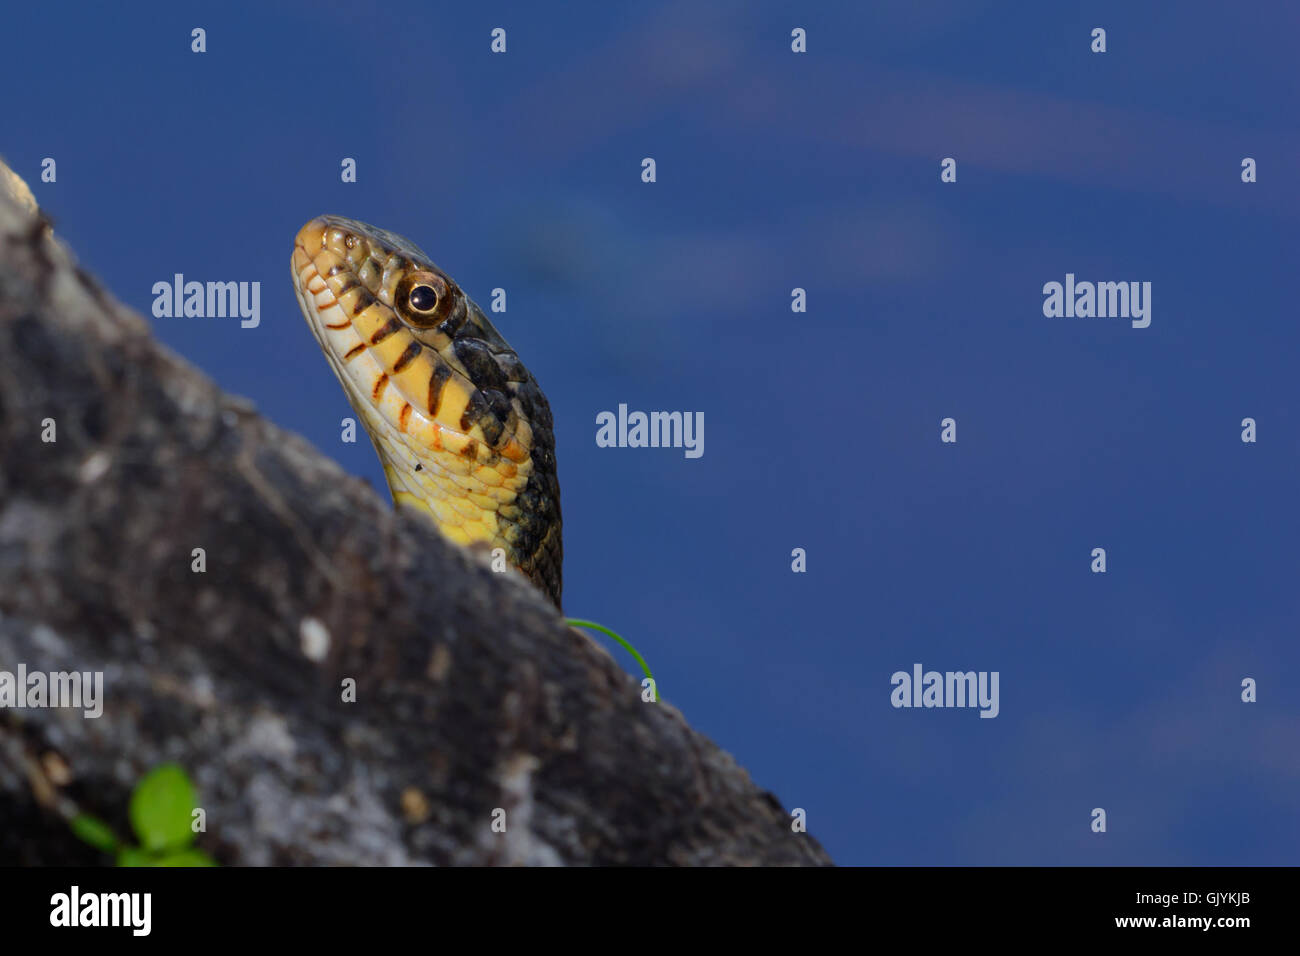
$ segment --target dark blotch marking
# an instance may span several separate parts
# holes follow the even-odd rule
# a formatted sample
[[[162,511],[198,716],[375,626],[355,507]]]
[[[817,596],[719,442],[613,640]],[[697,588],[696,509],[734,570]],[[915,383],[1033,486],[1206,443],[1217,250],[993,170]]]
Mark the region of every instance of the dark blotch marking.
[[[397,332],[402,328],[402,324],[396,316],[392,316],[388,321],[373,334],[370,341],[372,345],[376,345]]]
[[[412,340],[395,362],[393,368],[393,373],[397,374],[401,372],[413,362],[420,354],[422,350],[422,346],[419,342]]]
[[[488,389],[480,390],[489,414],[481,417],[478,422],[484,433],[484,437],[491,447],[496,448],[500,446],[508,429],[512,434],[518,423],[511,400],[506,394],[496,389]]]
[[[507,382],[523,382],[529,380],[529,373],[518,358],[513,352],[496,352],[493,357]]]
[[[478,389],[505,389],[508,379],[489,347],[481,341],[473,338],[456,338],[452,344],[452,349],[457,358],[464,366],[471,381]]]
[[[480,390],[475,389],[470,395],[460,421],[460,430],[466,434],[475,424],[480,424],[482,419],[491,417],[487,415],[488,406]]]
[[[522,510],[515,546],[522,552],[521,568],[560,608],[562,589],[562,559],[561,514],[558,481],[555,468],[553,448],[548,439],[543,439],[533,451],[534,470],[516,502]]]
[[[375,384],[372,393],[372,399],[376,402],[378,402],[387,386],[389,379],[388,373],[381,373]]]
[[[436,417],[441,400],[443,389],[452,374],[451,368],[443,363],[437,362],[430,378],[426,406],[430,415]]]
[[[359,344],[348,351],[344,357],[344,361],[349,361],[361,352],[365,350],[366,346],[363,344]]]
[[[376,299],[368,290],[362,289],[358,296],[355,304],[352,309],[352,316],[356,316],[375,303]]]
[[[532,424],[535,433],[540,429],[549,431],[554,427],[548,403],[534,380],[530,376],[528,380],[515,386],[513,394],[519,404],[520,415]]]

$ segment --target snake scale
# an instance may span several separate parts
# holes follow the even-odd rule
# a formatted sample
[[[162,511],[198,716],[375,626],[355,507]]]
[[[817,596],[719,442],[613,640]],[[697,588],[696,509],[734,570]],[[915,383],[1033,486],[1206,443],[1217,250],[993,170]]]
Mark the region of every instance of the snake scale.
[[[562,526],[552,418],[549,405],[537,382],[480,308],[410,240],[372,225],[336,216],[322,216],[308,222],[298,233],[290,263],[295,289],[304,317],[377,449],[396,508],[428,518],[448,539],[467,546],[498,549],[560,608],[562,583]]]

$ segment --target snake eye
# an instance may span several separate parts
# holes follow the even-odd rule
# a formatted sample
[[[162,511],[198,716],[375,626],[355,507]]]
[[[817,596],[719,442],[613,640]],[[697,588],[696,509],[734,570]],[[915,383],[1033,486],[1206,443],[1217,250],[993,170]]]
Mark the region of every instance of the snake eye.
[[[438,304],[438,292],[432,287],[424,284],[413,287],[409,294],[408,301],[410,308],[419,313],[428,313],[434,311]]]
[[[431,329],[439,326],[460,307],[461,295],[454,283],[436,271],[429,269],[412,269],[400,280],[393,293],[394,306],[404,321],[416,329]]]

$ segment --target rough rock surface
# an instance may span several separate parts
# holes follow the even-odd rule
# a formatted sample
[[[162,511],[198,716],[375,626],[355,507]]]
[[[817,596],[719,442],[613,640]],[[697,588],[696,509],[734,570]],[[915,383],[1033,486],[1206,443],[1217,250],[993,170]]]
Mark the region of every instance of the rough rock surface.
[[[39,214],[0,190],[0,670],[103,671],[105,711],[97,720],[68,709],[0,709],[0,864],[91,864],[110,860],[72,837],[66,819],[82,810],[104,818],[124,835],[130,790],[146,771],[165,760],[182,763],[198,786],[208,825],[197,844],[225,864],[825,864],[831,861],[812,836],[792,832],[789,813],[668,703],[643,703],[639,686],[593,641],[566,627],[543,596],[410,521],[298,437],[271,424],[152,340],[148,326],[79,269]],[[356,703],[341,700],[346,678],[356,680]],[[506,810],[504,834],[490,826],[496,808]],[[206,572],[191,570],[196,547],[206,554]],[[51,419],[57,441],[41,440]]]

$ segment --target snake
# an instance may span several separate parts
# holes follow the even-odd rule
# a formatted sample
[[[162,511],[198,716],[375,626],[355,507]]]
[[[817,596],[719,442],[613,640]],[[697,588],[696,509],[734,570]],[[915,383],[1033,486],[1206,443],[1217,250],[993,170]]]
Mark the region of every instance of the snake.
[[[552,415],[548,401],[532,374],[474,301],[412,241],[393,232],[345,217],[326,215],[310,220],[297,234],[291,260],[292,279],[302,313],[376,450],[396,509],[432,523],[445,538],[472,549],[486,549],[522,573],[560,609],[562,584],[562,524]]]

